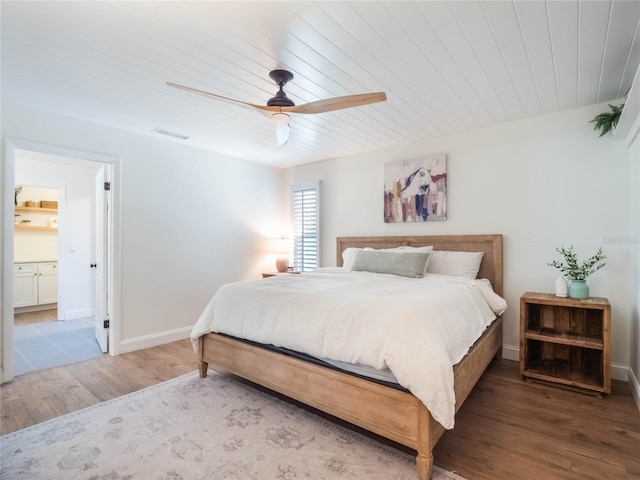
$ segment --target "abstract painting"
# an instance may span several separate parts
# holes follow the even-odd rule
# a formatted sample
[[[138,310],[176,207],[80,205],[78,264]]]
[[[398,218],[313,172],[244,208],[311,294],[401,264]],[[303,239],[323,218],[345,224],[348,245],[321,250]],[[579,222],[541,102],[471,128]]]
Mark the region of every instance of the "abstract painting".
[[[446,153],[412,159],[390,162],[386,163],[384,167],[384,223],[391,223],[439,221],[447,220],[446,207],[446,186],[447,182],[446,163]]]

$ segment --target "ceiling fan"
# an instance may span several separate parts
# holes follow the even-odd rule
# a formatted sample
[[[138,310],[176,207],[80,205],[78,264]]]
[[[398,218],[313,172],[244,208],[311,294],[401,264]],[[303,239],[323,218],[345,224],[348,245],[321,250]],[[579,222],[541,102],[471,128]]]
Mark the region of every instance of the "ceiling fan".
[[[229,98],[212,93],[170,82],[166,82],[169,86],[219,99],[236,103],[256,109],[271,117],[275,123],[276,136],[278,145],[282,146],[286,144],[289,138],[289,122],[291,114],[316,114],[366,105],[379,102],[386,101],[386,94],[382,92],[361,94],[338,97],[316,101],[296,106],[294,102],[284,92],[284,86],[294,78],[291,72],[284,70],[274,70],[269,73],[270,78],[280,87],[273,98],[267,100],[267,105],[259,105],[235,99]]]

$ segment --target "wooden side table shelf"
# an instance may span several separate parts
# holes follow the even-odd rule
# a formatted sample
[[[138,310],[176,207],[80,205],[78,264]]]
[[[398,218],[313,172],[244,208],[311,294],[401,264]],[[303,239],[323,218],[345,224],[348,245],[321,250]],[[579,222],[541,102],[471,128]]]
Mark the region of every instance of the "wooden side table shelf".
[[[552,294],[528,292],[520,298],[520,372],[527,379],[551,383],[588,393],[601,394],[611,392],[610,305],[607,299],[594,297],[582,300],[558,297]]]
[[[284,272],[270,272],[262,273],[262,278],[266,278],[274,276],[292,274],[299,274],[302,272],[298,271],[288,271]]]

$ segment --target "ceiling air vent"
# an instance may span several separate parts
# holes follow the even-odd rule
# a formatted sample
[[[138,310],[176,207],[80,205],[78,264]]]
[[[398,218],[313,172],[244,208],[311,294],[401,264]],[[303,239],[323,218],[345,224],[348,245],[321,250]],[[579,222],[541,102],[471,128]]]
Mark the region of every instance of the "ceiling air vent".
[[[185,140],[189,138],[189,136],[177,133],[162,129],[158,127],[151,131],[155,133],[176,138],[183,140]]]

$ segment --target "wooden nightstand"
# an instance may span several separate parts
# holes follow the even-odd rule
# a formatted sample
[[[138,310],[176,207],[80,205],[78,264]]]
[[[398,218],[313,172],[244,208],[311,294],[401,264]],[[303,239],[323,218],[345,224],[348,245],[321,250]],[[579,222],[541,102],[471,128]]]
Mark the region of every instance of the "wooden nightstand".
[[[552,294],[527,292],[520,298],[520,372],[525,378],[544,382],[549,382],[580,391],[599,394],[611,392],[610,305],[607,299],[594,297],[582,300],[559,297]]]
[[[292,272],[286,271],[288,272],[270,272],[262,273],[262,277],[265,278],[282,275],[295,274],[299,274],[302,272],[296,271],[290,271]]]

